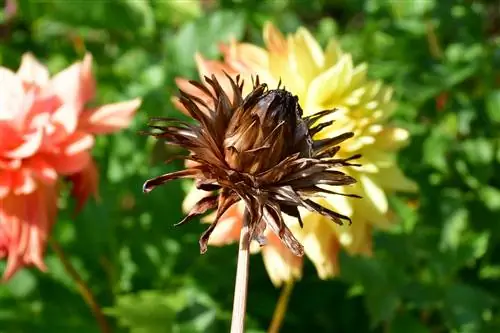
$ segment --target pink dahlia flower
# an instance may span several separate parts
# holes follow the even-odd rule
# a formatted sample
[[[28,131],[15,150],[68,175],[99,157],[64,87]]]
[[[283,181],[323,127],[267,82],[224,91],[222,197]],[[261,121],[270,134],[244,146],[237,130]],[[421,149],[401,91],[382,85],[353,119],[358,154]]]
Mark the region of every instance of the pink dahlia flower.
[[[16,73],[6,68],[0,67],[0,258],[7,257],[7,267],[4,273],[4,279],[9,279],[21,266],[34,265],[42,270],[46,270],[43,260],[43,253],[50,230],[55,222],[57,209],[56,200],[58,193],[57,180],[63,177],[73,182],[72,194],[76,197],[78,210],[83,205],[90,195],[97,195],[98,172],[90,153],[94,143],[94,135],[110,133],[128,126],[141,102],[139,99],[92,108],[86,108],[86,104],[94,97],[95,83],[91,70],[92,57],[87,53],[82,62],[77,62],[54,76],[50,77],[48,70],[29,53],[23,56],[20,68]]]

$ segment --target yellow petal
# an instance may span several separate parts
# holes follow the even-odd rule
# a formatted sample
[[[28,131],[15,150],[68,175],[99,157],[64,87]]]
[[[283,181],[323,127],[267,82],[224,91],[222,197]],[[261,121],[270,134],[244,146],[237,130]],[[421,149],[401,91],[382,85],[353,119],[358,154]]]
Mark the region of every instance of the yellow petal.
[[[317,105],[321,105],[324,109],[333,108],[337,106],[338,102],[337,98],[343,93],[350,83],[352,72],[352,60],[350,55],[344,55],[336,64],[316,77],[311,83],[308,89],[307,99],[309,104],[313,103]]]
[[[409,133],[407,130],[400,128],[385,128],[376,136],[376,144],[377,148],[385,150],[393,151],[398,150],[404,146],[405,146],[409,138]]]
[[[373,178],[367,175],[359,175],[359,181],[361,184],[367,197],[373,204],[376,209],[382,214],[387,213],[388,209],[388,202],[386,196],[384,192],[379,185],[375,182]]]
[[[391,191],[414,192],[418,190],[417,184],[413,181],[407,178],[400,169],[400,168],[395,165],[393,167],[381,169],[374,177],[379,185],[386,190]]]
[[[300,28],[294,37],[289,39],[289,49],[291,60],[293,60],[297,69],[298,74],[302,77],[307,84],[319,73],[324,61],[323,53],[319,45],[310,33],[304,28]]]
[[[284,247],[279,239],[274,235],[268,235],[268,244],[261,247],[263,261],[269,276],[273,284],[277,287],[281,285],[285,282],[300,279],[302,274],[302,265],[303,261],[301,257],[294,256],[288,249]]]
[[[352,89],[354,89],[363,85],[366,81],[366,76],[368,67],[366,63],[359,64],[361,65],[356,66],[354,70],[353,71],[351,85]]]
[[[345,224],[342,226],[335,224],[334,228],[338,236],[339,241],[342,246],[351,254],[361,254],[370,255],[372,248],[372,228],[368,221],[367,221],[355,214],[354,213],[352,225]]]
[[[328,42],[324,55],[324,67],[322,68],[326,69],[331,67],[335,65],[339,60],[343,53],[337,41],[332,39]]]
[[[334,276],[338,273],[338,254],[340,247],[336,234],[332,226],[332,222],[328,219],[318,214],[312,214],[304,218],[304,228],[302,229],[302,233],[294,233],[304,246],[305,253],[315,266],[317,270],[319,277],[323,279]]]

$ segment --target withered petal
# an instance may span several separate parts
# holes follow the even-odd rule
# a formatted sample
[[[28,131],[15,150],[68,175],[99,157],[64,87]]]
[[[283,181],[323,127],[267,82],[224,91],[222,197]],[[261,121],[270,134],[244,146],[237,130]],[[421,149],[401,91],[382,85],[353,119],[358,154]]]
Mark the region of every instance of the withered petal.
[[[267,225],[280,240],[283,244],[287,248],[296,256],[302,257],[304,253],[304,248],[302,244],[294,237],[292,233],[287,226],[283,222],[284,228],[283,226],[281,230],[277,221],[282,220],[281,214],[276,211],[268,205],[264,209],[264,217]]]
[[[297,207],[297,206],[282,204],[284,205],[280,205],[281,211],[287,215],[293,217],[297,219],[300,227],[303,228],[303,222],[299,211]]]
[[[344,225],[343,224],[342,220],[347,220],[351,225],[352,223],[351,219],[347,216],[336,212],[325,207],[309,199],[304,200],[307,205],[306,208],[312,211],[319,213],[324,216],[328,217],[336,223],[340,225]]]
[[[217,207],[219,195],[216,194],[211,196],[205,197],[198,201],[195,205],[183,219],[179,222],[173,225],[175,226],[179,226],[184,224],[188,222],[193,218],[200,215],[205,213],[207,210],[212,209]]]
[[[325,128],[333,124],[335,122],[333,121],[327,121],[329,122],[324,122],[316,126],[309,129],[309,133],[311,136],[312,137],[321,131]]]
[[[314,140],[313,142],[314,156],[318,155],[329,149],[354,136],[354,133],[350,132],[346,132],[335,137],[319,140]]]
[[[143,186],[143,192],[148,193],[152,191],[156,187],[174,179],[185,178],[193,177],[199,174],[200,172],[199,168],[190,168],[166,174],[150,179],[145,182]]]
[[[339,109],[334,108],[334,109],[320,111],[313,114],[309,116],[303,118],[303,119],[306,123],[306,124],[309,128],[320,119],[337,111]]]
[[[202,254],[206,253],[207,249],[208,241],[210,237],[218,222],[217,218],[216,220],[214,220],[202,234],[199,240],[200,252]]]

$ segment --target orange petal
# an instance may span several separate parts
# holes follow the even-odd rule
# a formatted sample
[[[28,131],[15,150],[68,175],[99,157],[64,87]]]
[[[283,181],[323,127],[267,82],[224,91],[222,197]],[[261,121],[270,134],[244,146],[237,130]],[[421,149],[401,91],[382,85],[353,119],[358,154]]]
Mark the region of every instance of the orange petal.
[[[195,62],[196,62],[200,77],[204,81],[204,76],[210,77],[214,74],[218,79],[225,78],[224,72],[231,76],[236,76],[238,73],[233,69],[226,64],[219,61],[208,60],[204,58],[201,54],[197,53],[195,55]],[[231,91],[229,82],[226,78],[226,80],[218,81],[223,87],[226,92]]]
[[[287,43],[285,38],[281,32],[270,22],[266,22],[264,26],[264,32],[263,36],[264,42],[266,46],[270,52],[280,53],[282,54],[287,52]]]
[[[223,44],[219,46],[226,62],[230,63],[233,68],[238,72],[248,72],[252,73],[258,71],[268,68],[269,62],[267,51],[255,45],[246,43],[237,43],[233,39],[229,45]]]
[[[131,122],[135,113],[141,104],[141,99],[135,99],[129,101],[110,104],[105,105],[92,110],[85,111],[82,115],[80,127],[92,133],[99,134],[104,134],[114,132],[124,128],[127,128]]]
[[[242,227],[243,211],[244,205],[241,201],[232,206],[223,214],[214,230],[209,239],[209,244],[211,245],[220,246],[233,243],[239,241],[240,232]]]

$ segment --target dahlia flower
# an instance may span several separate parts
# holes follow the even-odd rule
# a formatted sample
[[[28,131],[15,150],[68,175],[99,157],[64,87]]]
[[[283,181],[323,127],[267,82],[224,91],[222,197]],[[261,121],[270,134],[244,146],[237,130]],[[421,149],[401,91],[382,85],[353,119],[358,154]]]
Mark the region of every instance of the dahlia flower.
[[[302,209],[304,228],[294,221],[286,219],[286,223],[304,246],[305,253],[313,262],[321,279],[338,274],[337,256],[342,247],[352,254],[370,255],[372,245],[371,236],[373,227],[387,229],[392,225],[387,198],[387,194],[394,191],[417,191],[416,185],[404,176],[396,161],[397,151],[406,144],[410,134],[404,129],[389,125],[388,120],[394,108],[392,100],[392,89],[367,78],[367,64],[354,65],[351,55],[342,51],[337,41],[332,39],[323,50],[308,30],[301,28],[295,33],[285,37],[269,22],[264,29],[264,48],[250,44],[233,42],[221,46],[225,61],[206,60],[200,55],[195,56],[201,77],[215,75],[223,86],[230,86],[223,73],[233,76],[238,74],[245,78],[257,75],[270,86],[276,85],[280,82],[291,92],[297,96],[305,116],[313,116],[326,109],[339,109],[324,119],[336,121],[314,136],[317,140],[335,137],[346,131],[354,133],[354,137],[344,143],[337,155],[342,158],[359,154],[361,167],[345,169],[345,173],[358,180],[349,191],[364,198],[359,200],[344,196],[326,194],[315,202],[331,209],[341,211],[353,220],[352,226],[343,226],[331,223],[323,216],[309,213]],[[276,285],[301,277],[302,265],[301,258],[296,257],[269,233],[267,246],[261,248],[265,265],[272,281]],[[219,227],[214,230],[209,244],[220,245],[236,241],[242,218],[242,208],[233,207],[218,221]],[[187,197],[184,206],[187,211],[203,193],[194,187]],[[204,100],[204,96],[190,87],[185,79],[178,79],[177,83],[180,88]],[[175,104],[185,112],[178,100],[174,100]],[[203,219],[208,222],[213,221],[213,215]],[[344,188],[337,191],[345,194]]]
[[[77,198],[77,209],[81,208],[90,195],[97,194],[98,173],[90,152],[94,142],[94,135],[114,132],[128,125],[140,103],[139,99],[87,109],[86,104],[94,98],[95,84],[91,69],[92,56],[87,53],[82,62],[77,62],[51,78],[47,68],[36,60],[29,52],[23,55],[21,65],[17,73],[0,66],[0,258],[7,258],[7,264],[3,279],[9,279],[21,266],[34,265],[42,270],[46,269],[43,259],[43,254],[50,231],[56,220],[56,200],[58,193],[58,180],[64,177],[73,183],[72,194]]]
[[[338,187],[355,183],[355,179],[334,168],[350,165],[351,158],[340,159],[335,157],[340,148],[339,144],[353,135],[348,132],[323,140],[313,140],[312,136],[332,122],[324,123],[319,121],[336,110],[326,110],[307,117],[302,117],[303,113],[296,96],[283,89],[268,90],[267,86],[256,80],[250,93],[245,98],[242,94],[244,84],[238,79],[227,79],[230,84],[230,98],[214,76],[206,79],[207,84],[191,81],[191,85],[205,97],[206,102],[181,90],[180,101],[188,113],[199,124],[192,124],[171,118],[155,118],[149,126],[153,129],[146,133],[189,150],[190,155],[182,158],[195,163],[186,169],[159,176],[145,182],[144,191],[149,192],[156,187],[174,179],[191,178],[196,179],[196,187],[208,193],[197,201],[184,219],[176,225],[181,225],[211,209],[216,209],[216,217],[200,238],[200,252],[205,253],[211,233],[217,229],[218,220],[228,209],[239,202],[243,203],[250,219],[250,238],[264,246],[264,232],[269,229],[290,252],[297,256],[303,256],[303,247],[284,222],[283,213],[296,219],[298,224],[302,226],[302,220],[297,207],[303,207],[340,225],[349,218],[315,202],[310,199],[322,193],[335,193],[321,186],[325,185]]]

